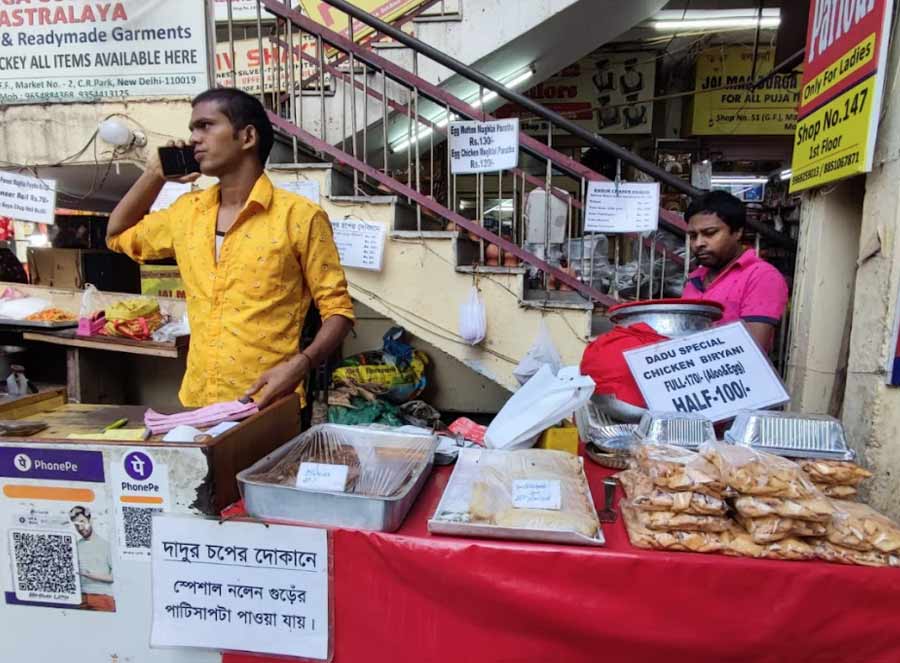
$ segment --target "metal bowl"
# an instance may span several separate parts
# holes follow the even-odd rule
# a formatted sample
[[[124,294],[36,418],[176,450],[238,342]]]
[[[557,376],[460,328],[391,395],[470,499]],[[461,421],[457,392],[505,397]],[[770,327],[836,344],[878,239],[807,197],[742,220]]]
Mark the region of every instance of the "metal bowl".
[[[722,317],[722,307],[716,303],[673,299],[628,303],[611,307],[608,312],[611,322],[620,325],[629,325],[644,322],[659,334],[672,338],[680,337],[707,330]]]

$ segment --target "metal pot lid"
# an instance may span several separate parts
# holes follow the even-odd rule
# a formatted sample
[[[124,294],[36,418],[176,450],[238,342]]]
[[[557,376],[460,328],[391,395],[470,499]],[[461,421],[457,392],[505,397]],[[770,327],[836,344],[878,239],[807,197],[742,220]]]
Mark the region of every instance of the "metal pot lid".
[[[629,315],[653,313],[660,314],[698,314],[708,317],[714,321],[719,320],[723,315],[724,307],[716,301],[689,299],[659,299],[657,300],[648,300],[618,304],[609,308],[607,312],[613,322]]]

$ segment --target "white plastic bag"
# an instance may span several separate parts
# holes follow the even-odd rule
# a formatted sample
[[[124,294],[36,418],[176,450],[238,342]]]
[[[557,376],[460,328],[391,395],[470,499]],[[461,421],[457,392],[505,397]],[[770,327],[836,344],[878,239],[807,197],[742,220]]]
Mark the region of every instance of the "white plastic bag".
[[[531,379],[510,398],[488,427],[485,438],[487,448],[508,449],[527,448],[533,446],[542,432],[558,423],[588,402],[595,389],[595,383],[590,377],[581,375],[577,366],[562,367],[555,377],[549,366],[544,363]]]
[[[480,297],[477,289],[474,285],[471,289],[469,297],[466,302],[461,305],[460,312],[459,333],[464,340],[471,345],[475,345],[479,343],[484,339],[486,332],[486,316],[484,304]]]
[[[190,335],[190,328],[186,312],[181,318],[170,321],[152,333],[151,337],[153,341],[160,342],[173,342],[178,337],[186,335]]]
[[[537,373],[541,366],[548,365],[555,376],[561,367],[561,360],[545,322],[542,319],[536,340],[525,356],[513,371],[514,376],[520,385],[524,385],[527,381]]]
[[[103,298],[99,290],[93,284],[86,284],[84,290],[81,300],[79,318],[90,319],[94,313],[104,310],[104,303]]]
[[[27,317],[51,307],[51,302],[47,300],[37,297],[27,297],[23,298],[6,300],[0,302],[0,318],[23,320]]]

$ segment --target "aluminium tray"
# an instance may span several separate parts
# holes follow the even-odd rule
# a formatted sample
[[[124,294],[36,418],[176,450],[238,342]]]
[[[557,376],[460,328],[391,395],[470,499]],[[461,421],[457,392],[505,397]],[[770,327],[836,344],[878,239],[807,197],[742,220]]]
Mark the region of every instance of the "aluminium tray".
[[[703,415],[675,413],[647,412],[643,416],[636,432],[637,437],[642,443],[664,444],[693,449],[699,448],[703,443],[716,441],[716,437],[713,423]]]
[[[463,515],[459,509],[451,509],[448,505],[461,499],[468,504],[471,498],[465,498],[466,494],[471,495],[473,479],[477,474],[476,466],[482,454],[497,454],[514,453],[509,451],[481,449],[461,449],[455,466],[448,483],[434,513],[428,522],[428,532],[437,534],[510,540],[524,540],[551,543],[600,546],[606,545],[601,524],[597,518],[598,528],[596,537],[587,537],[574,531],[562,530],[511,528],[488,524],[467,522],[459,518],[447,518],[438,516],[445,513]],[[585,486],[592,513],[596,519],[597,515],[590,489],[585,478]]]
[[[309,491],[286,485],[264,483],[247,478],[257,473],[271,468],[284,456],[292,451],[300,436],[288,442],[236,475],[248,514],[261,519],[308,524],[391,532],[399,528],[431,473],[437,441],[436,437],[372,429],[364,427],[327,424],[328,429],[340,433],[355,445],[369,445],[377,447],[398,448],[429,440],[429,449],[422,462],[412,473],[397,495],[386,497],[376,497],[347,493]]]
[[[53,330],[72,328],[78,326],[78,321],[59,321],[55,322],[43,321],[34,321],[4,318],[0,318],[0,327],[10,327],[34,329]]]
[[[782,456],[801,458],[816,458],[851,461],[855,459],[855,452],[848,447],[843,427],[840,421],[832,417],[823,415],[807,415],[774,411],[742,411],[737,414],[731,427],[725,434],[725,441]]]

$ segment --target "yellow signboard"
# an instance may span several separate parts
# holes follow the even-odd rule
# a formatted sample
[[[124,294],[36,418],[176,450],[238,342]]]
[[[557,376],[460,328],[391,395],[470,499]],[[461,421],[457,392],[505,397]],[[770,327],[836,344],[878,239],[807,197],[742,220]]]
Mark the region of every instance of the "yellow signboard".
[[[794,135],[797,115],[796,111],[800,98],[799,78],[794,72],[774,75],[753,91],[748,90],[754,76],[754,51],[752,47],[734,46],[705,50],[697,60],[693,121],[693,134],[702,135]],[[755,79],[759,80],[772,70],[774,63],[774,48],[759,48],[756,60]]]
[[[142,265],[140,269],[141,283],[141,294],[145,296],[174,298],[185,299],[186,297],[184,285],[177,266],[151,265]]]
[[[390,23],[419,5],[422,5],[424,0],[352,0],[352,4],[381,20]],[[349,20],[346,14],[318,0],[301,0],[300,4],[304,13],[317,22],[329,29],[339,33],[348,34]],[[371,28],[359,21],[354,21],[354,39],[358,41],[372,32]]]

